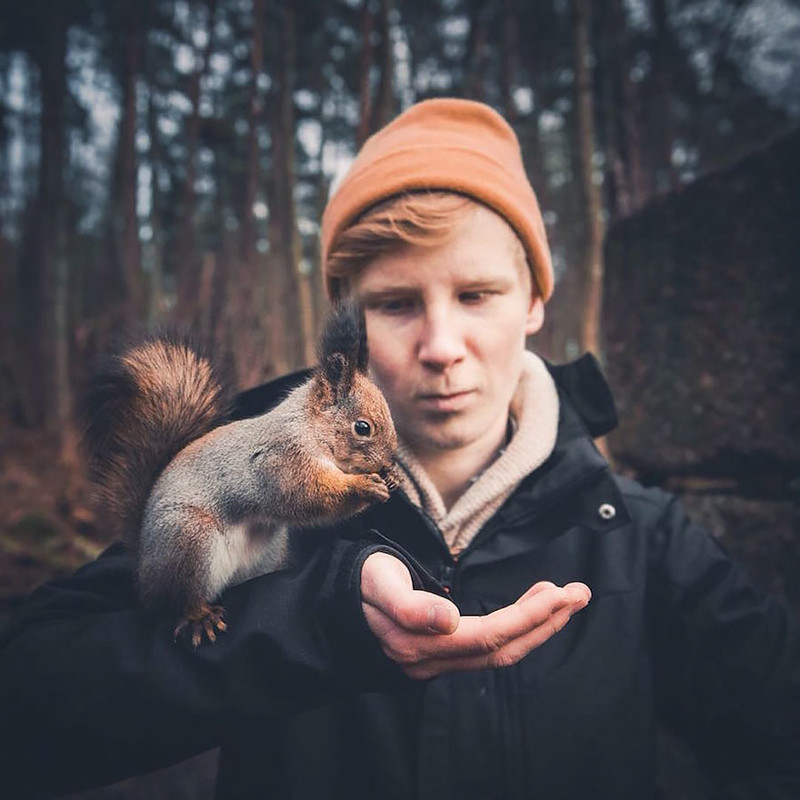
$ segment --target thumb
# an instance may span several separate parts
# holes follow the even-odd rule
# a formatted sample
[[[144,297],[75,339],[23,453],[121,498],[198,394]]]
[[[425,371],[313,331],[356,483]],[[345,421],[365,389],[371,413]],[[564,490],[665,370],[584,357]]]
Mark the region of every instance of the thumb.
[[[460,616],[455,604],[432,593],[413,589],[412,579],[408,569],[400,560],[386,553],[374,553],[364,562],[361,581],[362,601],[378,610],[399,626],[409,631],[421,633],[452,633],[458,626]]]

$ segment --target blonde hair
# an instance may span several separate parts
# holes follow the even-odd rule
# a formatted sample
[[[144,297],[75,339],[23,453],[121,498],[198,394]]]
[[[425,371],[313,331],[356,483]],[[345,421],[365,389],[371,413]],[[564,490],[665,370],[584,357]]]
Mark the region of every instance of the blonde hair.
[[[464,195],[446,191],[414,191],[392,197],[372,207],[339,235],[333,248],[328,255],[326,267],[334,300],[347,293],[349,281],[357,276],[373,260],[380,255],[399,250],[406,246],[434,247],[447,243],[482,203]],[[515,233],[513,237],[515,258],[527,272],[527,259],[521,242]]]

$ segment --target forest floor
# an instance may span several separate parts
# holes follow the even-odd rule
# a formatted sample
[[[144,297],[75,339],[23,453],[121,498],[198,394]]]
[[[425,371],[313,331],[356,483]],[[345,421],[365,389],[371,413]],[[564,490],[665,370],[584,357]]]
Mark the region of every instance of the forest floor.
[[[83,467],[68,466],[60,462],[56,438],[38,430],[21,429],[0,419],[0,548],[0,619],[4,618],[40,583],[72,572],[78,567],[97,556],[110,542],[109,536],[102,531],[92,510],[91,487]]]

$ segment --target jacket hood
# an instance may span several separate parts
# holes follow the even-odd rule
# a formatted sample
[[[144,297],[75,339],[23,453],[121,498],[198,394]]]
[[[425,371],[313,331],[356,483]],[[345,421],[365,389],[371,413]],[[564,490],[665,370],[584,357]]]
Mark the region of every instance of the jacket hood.
[[[546,363],[558,388],[570,401],[585,425],[590,435],[594,438],[605,435],[618,426],[618,416],[613,397],[596,357],[592,353],[587,353],[576,360],[562,365]]]

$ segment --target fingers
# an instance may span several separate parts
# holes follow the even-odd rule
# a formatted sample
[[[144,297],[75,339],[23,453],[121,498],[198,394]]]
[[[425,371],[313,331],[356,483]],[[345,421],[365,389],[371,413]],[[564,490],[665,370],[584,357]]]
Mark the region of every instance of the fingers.
[[[445,672],[507,667],[515,664],[558,632],[565,626],[575,611],[569,608],[563,608],[553,614],[548,621],[522,636],[512,640],[496,651],[476,655],[441,658],[432,658],[405,666],[405,672],[412,678],[421,680],[431,678]]]
[[[522,637],[529,650],[546,640],[555,633],[554,620],[566,622],[571,615],[588,603],[591,591],[583,584],[571,584],[563,588],[550,584],[537,584],[529,590],[515,603],[484,616],[462,616],[456,630],[448,635],[426,635],[417,637],[413,643],[418,655],[418,662],[427,659],[463,658],[471,656],[485,656],[498,653],[510,643]],[[397,631],[392,635],[398,639],[404,635],[404,631]],[[389,641],[390,647],[396,647],[395,641]],[[565,611],[564,615],[557,616],[559,611]]]
[[[409,571],[401,561],[386,553],[375,553],[366,560],[362,572],[361,588],[365,614],[370,625],[377,635],[374,625],[383,630],[388,629],[394,623],[404,630],[428,635],[432,633],[448,634],[455,630],[459,622],[459,611],[453,603],[434,594],[414,589]]]
[[[514,603],[484,616],[460,616],[454,604],[433,594],[414,589],[409,571],[401,561],[386,553],[375,553],[366,560],[362,573],[362,597],[364,614],[370,628],[380,641],[385,653],[400,665],[409,676],[420,679],[430,678],[443,672],[508,666],[515,663],[560,631],[574,614],[588,604],[592,593],[584,583],[571,583],[561,587],[549,582],[540,582],[532,586]]]

